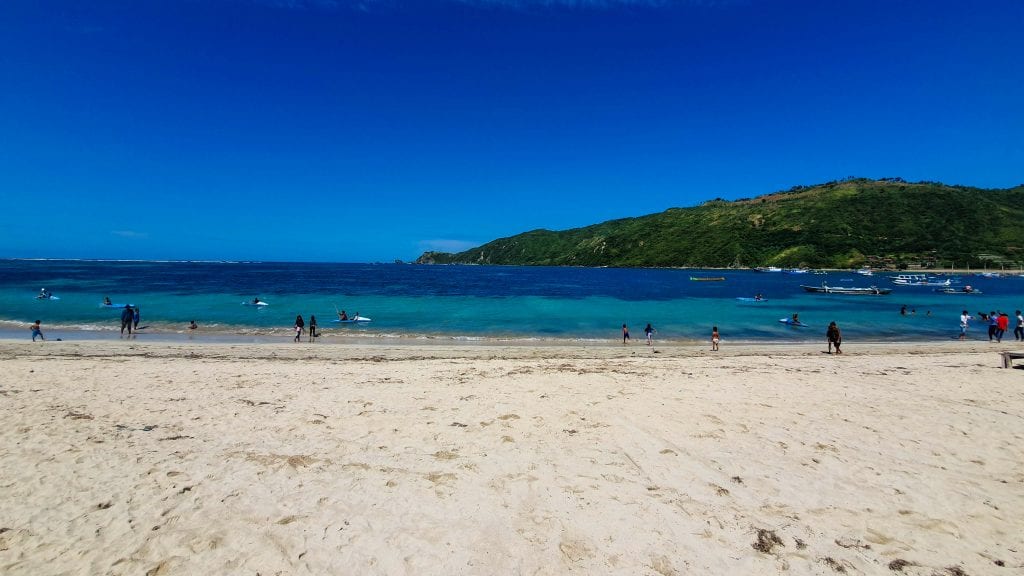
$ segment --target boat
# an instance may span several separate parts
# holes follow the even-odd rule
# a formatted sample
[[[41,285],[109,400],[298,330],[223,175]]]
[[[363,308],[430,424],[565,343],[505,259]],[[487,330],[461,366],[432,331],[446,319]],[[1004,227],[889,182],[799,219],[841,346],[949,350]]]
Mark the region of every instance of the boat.
[[[933,277],[929,277],[923,274],[900,274],[890,278],[894,284],[905,286],[950,286],[952,282],[948,279],[941,281],[937,278]]]
[[[737,297],[736,300],[743,302],[758,303],[767,302],[767,298],[747,297]]]
[[[339,323],[360,323],[371,322],[372,319],[365,317],[359,316],[355,316],[349,318],[345,320],[337,319],[332,320],[332,322]]]
[[[727,279],[724,277],[700,277],[690,276],[690,281],[724,281]]]
[[[789,268],[781,270],[785,274],[806,274],[810,272],[810,270],[806,268]]]
[[[251,301],[244,301],[240,304],[247,306],[254,306],[261,307],[270,305],[267,302],[263,301],[259,301],[255,302]]]
[[[844,287],[829,286],[824,283],[820,286],[814,286],[800,285],[806,292],[847,295],[886,295],[892,292],[892,288],[878,288],[877,286],[865,287]]]
[[[60,298],[54,295],[50,294],[49,294],[45,296],[41,295],[37,295],[35,298],[38,300],[60,300]]]
[[[782,272],[782,268],[771,266],[766,267],[755,267],[754,270],[756,272]]]
[[[982,294],[982,291],[975,289],[968,285],[961,289],[950,287],[936,288],[935,292],[946,294],[966,294],[970,295],[977,294]]]
[[[863,267],[854,271],[858,274],[865,276],[873,276],[873,271],[868,267]]]

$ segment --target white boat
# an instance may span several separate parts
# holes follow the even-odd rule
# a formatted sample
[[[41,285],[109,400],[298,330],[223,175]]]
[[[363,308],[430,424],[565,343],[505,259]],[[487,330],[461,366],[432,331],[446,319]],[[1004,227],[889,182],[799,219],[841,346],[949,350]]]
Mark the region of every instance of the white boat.
[[[900,274],[890,278],[894,284],[905,286],[951,286],[951,279],[941,280],[934,277],[929,277],[923,274]]]
[[[816,286],[800,285],[807,292],[817,293],[851,295],[885,295],[891,293],[892,288],[878,288],[877,286],[865,287],[843,287],[829,286],[823,283],[820,287]]]
[[[863,267],[854,271],[858,274],[866,276],[873,276],[873,271],[869,268],[871,267]]]
[[[767,267],[758,267],[754,268],[754,272],[782,272],[782,268],[773,266],[769,266]]]
[[[806,274],[810,272],[810,270],[806,268],[788,268],[781,271],[786,274]]]

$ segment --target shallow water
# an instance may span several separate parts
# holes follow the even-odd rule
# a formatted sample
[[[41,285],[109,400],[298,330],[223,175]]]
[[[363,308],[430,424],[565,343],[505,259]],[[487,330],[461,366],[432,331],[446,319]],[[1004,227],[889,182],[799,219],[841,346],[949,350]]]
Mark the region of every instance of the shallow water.
[[[866,278],[850,272],[800,275],[712,270],[454,266],[376,264],[127,262],[0,260],[0,328],[17,334],[30,321],[41,319],[45,330],[85,331],[100,335],[118,334],[120,310],[100,307],[103,297],[138,305],[148,333],[186,333],[189,321],[195,319],[205,333],[276,337],[289,334],[296,315],[316,315],[321,330],[338,336],[411,338],[620,340],[621,325],[626,322],[634,340],[642,339],[645,323],[653,323],[657,339],[676,341],[706,340],[716,324],[725,340],[788,342],[822,340],[827,323],[837,321],[846,339],[920,341],[956,338],[960,311],[1012,311],[1024,307],[1024,280],[1020,277],[950,276],[958,287],[970,284],[983,294],[947,296],[928,287],[894,286],[885,273]],[[894,288],[888,296],[815,295],[801,290],[800,284],[819,285],[823,281],[840,286],[882,286]],[[334,324],[335,308],[374,319],[366,325]],[[808,328],[791,327],[777,321],[796,312]],[[40,301],[34,297],[43,286],[61,299]],[[270,303],[265,308],[241,305],[256,296]],[[768,300],[757,303],[736,300],[761,292]],[[691,282],[690,276],[725,277],[725,281]],[[980,338],[985,331],[979,319],[971,327],[972,336]],[[905,304],[908,315],[899,314]]]

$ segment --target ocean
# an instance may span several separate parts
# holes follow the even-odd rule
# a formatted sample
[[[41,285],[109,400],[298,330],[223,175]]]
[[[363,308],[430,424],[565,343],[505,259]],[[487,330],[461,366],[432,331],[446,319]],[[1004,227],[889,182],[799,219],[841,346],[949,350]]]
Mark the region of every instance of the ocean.
[[[1024,277],[947,276],[957,289],[969,284],[981,294],[944,294],[927,287],[894,286],[886,272],[867,277],[850,272],[795,274],[713,270],[301,263],[36,260],[0,260],[0,336],[29,339],[28,324],[39,318],[48,339],[119,338],[119,310],[99,306],[106,295],[114,302],[139,306],[143,329],[137,338],[183,335],[244,341],[290,339],[296,315],[316,316],[321,331],[329,337],[495,340],[621,341],[621,325],[628,324],[633,340],[642,340],[645,324],[652,323],[657,341],[688,342],[708,340],[713,326],[719,327],[724,345],[729,342],[802,342],[823,340],[827,323],[837,321],[846,341],[927,341],[957,338],[960,311],[981,312],[1000,310],[1011,314],[1024,306]],[[894,289],[886,296],[849,296],[806,293],[799,285],[819,285],[823,282],[844,287],[876,285]],[[337,309],[371,318],[372,322],[356,325],[335,323]],[[778,321],[796,312],[807,327],[790,327]],[[983,323],[977,318],[969,331],[972,339],[986,338]],[[42,287],[60,299],[35,299]],[[256,297],[269,303],[263,307],[241,305]],[[763,293],[763,303],[736,300]],[[725,281],[693,281],[690,277],[724,277]],[[188,331],[189,321],[195,320],[201,330]]]

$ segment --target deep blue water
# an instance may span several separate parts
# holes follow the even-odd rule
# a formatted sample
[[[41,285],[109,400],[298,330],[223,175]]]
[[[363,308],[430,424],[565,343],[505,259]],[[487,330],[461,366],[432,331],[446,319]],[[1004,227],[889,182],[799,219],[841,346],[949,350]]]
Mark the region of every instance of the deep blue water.
[[[711,270],[450,266],[377,264],[123,262],[0,260],[0,322],[13,329],[39,318],[50,330],[116,331],[119,311],[99,307],[103,297],[140,306],[143,324],[152,332],[181,332],[192,318],[204,329],[240,334],[289,329],[297,316],[317,315],[321,329],[341,334],[483,338],[619,339],[623,322],[629,325],[633,338],[642,338],[644,324],[652,323],[660,340],[707,340],[714,325],[718,325],[724,340],[805,341],[822,339],[827,323],[836,320],[848,340],[931,340],[955,338],[960,311],[1016,310],[1024,307],[1024,281],[1021,277],[987,278],[973,276],[953,277],[956,286],[972,285],[984,294],[946,296],[927,287],[894,287],[886,273],[864,278],[851,272],[801,275]],[[882,286],[895,288],[889,296],[816,295],[803,292],[799,284],[819,285],[824,280],[835,286]],[[336,307],[374,319],[370,324],[358,326],[332,324]],[[796,312],[809,328],[792,328],[777,321]],[[750,304],[735,299],[761,292],[768,301]],[[690,276],[724,276],[723,282],[691,282]],[[60,300],[36,300],[35,296],[44,286]],[[256,296],[270,304],[263,308],[240,305]],[[978,338],[984,330],[977,321],[971,335]],[[908,315],[898,313],[905,304]]]

